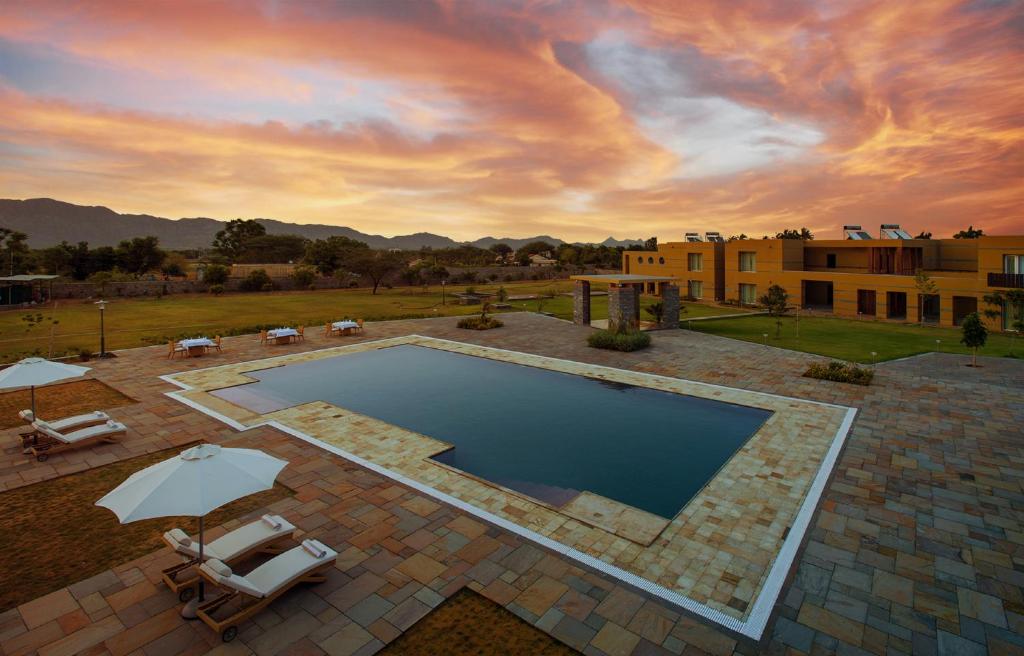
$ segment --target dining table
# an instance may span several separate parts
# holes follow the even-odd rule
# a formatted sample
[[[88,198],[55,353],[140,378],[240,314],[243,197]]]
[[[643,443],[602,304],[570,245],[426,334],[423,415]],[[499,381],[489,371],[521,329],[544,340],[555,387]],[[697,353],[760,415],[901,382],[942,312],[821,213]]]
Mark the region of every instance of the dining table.
[[[352,330],[356,329],[360,326],[356,321],[348,320],[343,320],[332,323],[332,328],[340,333],[340,334],[345,335],[351,334]]]
[[[272,341],[277,344],[284,344],[289,343],[298,336],[298,331],[293,328],[280,328],[278,329],[268,330],[267,335],[268,341]]]
[[[179,340],[178,345],[186,350],[189,357],[199,357],[205,354],[207,349],[216,345],[211,339],[204,337],[197,338],[190,338]]]

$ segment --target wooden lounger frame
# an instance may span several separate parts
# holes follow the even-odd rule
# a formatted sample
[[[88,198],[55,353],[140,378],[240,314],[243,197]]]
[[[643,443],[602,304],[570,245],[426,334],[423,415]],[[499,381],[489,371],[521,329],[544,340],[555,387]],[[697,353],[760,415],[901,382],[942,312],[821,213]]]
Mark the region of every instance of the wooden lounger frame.
[[[301,583],[320,583],[326,581],[326,572],[336,564],[336,558],[331,558],[328,562],[289,582],[270,595],[257,599],[236,590],[231,590],[222,594],[217,597],[198,606],[196,612],[197,616],[214,631],[220,635],[223,642],[230,642],[236,637],[238,624],[249,619],[261,611],[282,595]],[[242,598],[241,607],[232,614],[221,620],[217,619],[212,615],[236,598]],[[213,585],[220,585],[207,574],[200,569],[200,575]]]
[[[192,577],[179,579],[179,575],[193,567],[197,567],[199,563],[199,558],[183,556],[185,559],[182,563],[166,568],[161,571],[162,580],[173,593],[177,594],[180,601],[187,602],[193,597],[197,589],[199,580],[199,573],[193,573]],[[258,554],[278,555],[286,550],[281,544],[293,541],[294,532],[274,536],[272,540],[255,545],[229,561],[224,561],[227,565],[232,566]]]
[[[52,454],[74,449],[82,448],[99,443],[115,443],[119,441],[118,437],[126,435],[126,428],[122,430],[99,434],[89,438],[70,443],[51,437],[40,431],[38,441],[28,447],[31,453],[38,461],[43,462]]]
[[[39,442],[40,439],[48,440],[52,438],[30,426],[30,430],[18,433],[22,441],[22,448],[26,449]],[[105,423],[111,419],[108,415],[103,418],[90,419],[74,425],[74,430],[87,428]]]

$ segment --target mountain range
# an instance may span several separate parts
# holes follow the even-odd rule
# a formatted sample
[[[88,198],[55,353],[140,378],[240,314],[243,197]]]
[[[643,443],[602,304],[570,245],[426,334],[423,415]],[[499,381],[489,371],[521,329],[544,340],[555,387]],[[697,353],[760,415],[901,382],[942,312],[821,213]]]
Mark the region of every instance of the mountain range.
[[[72,243],[84,241],[93,246],[114,246],[122,240],[151,235],[159,238],[161,246],[168,249],[193,249],[210,247],[216,233],[224,227],[224,221],[204,217],[172,219],[142,214],[121,214],[102,206],[82,206],[48,198],[25,199],[0,199],[0,227],[23,232],[29,236],[29,245],[34,248],[44,248],[65,241]],[[566,241],[546,235],[524,238],[502,238],[486,237],[469,242],[459,242],[447,237],[426,232],[389,237],[364,233],[348,227],[319,224],[300,224],[260,218],[256,220],[265,226],[268,234],[296,234],[311,240],[341,235],[367,243],[371,248],[413,250],[428,247],[436,249],[454,247],[467,244],[485,249],[496,243],[505,243],[515,250],[532,241],[543,240],[558,246]],[[643,240],[618,240],[609,236],[602,245],[631,247],[643,244]]]

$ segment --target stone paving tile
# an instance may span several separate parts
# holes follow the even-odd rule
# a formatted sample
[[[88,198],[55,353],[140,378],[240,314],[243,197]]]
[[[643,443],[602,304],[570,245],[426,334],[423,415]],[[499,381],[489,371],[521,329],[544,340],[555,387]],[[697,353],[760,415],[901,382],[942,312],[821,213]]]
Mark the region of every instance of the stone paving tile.
[[[268,428],[238,433],[164,396],[172,388],[155,377],[165,373],[267,357],[251,335],[225,339],[225,354],[191,361],[166,361],[159,347],[120,352],[118,359],[95,362],[94,375],[140,402],[110,412],[132,428],[124,442],[55,456],[46,463],[29,462],[13,447],[0,452],[0,487],[15,487],[107,462],[199,440],[264,449],[290,461],[280,480],[302,494],[253,513],[280,512],[294,522],[314,516],[307,533],[337,547],[342,556],[326,582],[285,598],[241,628],[238,640],[226,646],[205,626],[180,620],[173,594],[158,585],[148,597],[142,594],[168,558],[166,549],[73,585],[47,603],[27,603],[32,629],[19,608],[0,614],[0,653],[160,654],[165,653],[247,654],[263,644],[265,653],[373,653],[398,634],[386,615],[364,627],[343,614],[374,594],[395,604],[393,618],[419,616],[461,585],[470,585],[492,600],[524,613],[551,635],[585,653],[607,653],[593,642],[603,630],[602,644],[619,648],[636,635],[632,653],[845,653],[1021,653],[1024,628],[1024,532],[1020,510],[1024,507],[1024,385],[1003,384],[1024,379],[1024,362],[999,361],[998,366],[966,372],[959,357],[934,356],[878,366],[875,385],[863,388],[801,378],[805,365],[820,358],[680,331],[657,333],[653,348],[632,355],[595,351],[582,344],[586,330],[536,315],[508,316],[505,329],[467,335],[447,319],[369,324],[362,340],[418,333],[560,358],[853,406],[860,411],[789,583],[784,588],[764,642],[756,646],[656,601],[480,522]],[[533,614],[517,598],[545,577],[565,587],[557,599],[539,601]],[[445,569],[424,584],[397,568],[419,552]],[[485,555],[472,548],[462,553],[479,560],[473,564],[455,554],[483,535],[501,544]],[[290,622],[301,622],[307,630],[288,645],[275,644],[274,633],[286,632]],[[341,343],[312,336],[306,342],[274,352],[298,352]],[[655,644],[665,625],[648,614],[660,611],[673,623],[667,637]],[[115,613],[109,601],[125,602],[141,596]],[[8,444],[14,444],[14,430],[5,433]]]

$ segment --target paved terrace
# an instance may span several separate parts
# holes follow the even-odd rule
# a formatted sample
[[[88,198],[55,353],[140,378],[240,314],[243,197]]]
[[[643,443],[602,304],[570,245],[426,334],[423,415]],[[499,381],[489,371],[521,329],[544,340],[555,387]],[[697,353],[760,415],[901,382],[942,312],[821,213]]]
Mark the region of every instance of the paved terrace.
[[[1024,653],[1024,532],[1021,528],[1024,470],[1024,363],[1004,360],[974,371],[959,356],[934,356],[879,366],[875,385],[868,388],[804,379],[800,375],[812,356],[683,331],[660,331],[651,350],[631,355],[592,350],[583,345],[588,329],[536,315],[506,315],[506,328],[482,333],[456,330],[454,318],[368,324],[364,339],[420,334],[853,406],[861,411],[763,644],[741,641],[508,534],[349,463],[266,427],[239,433],[162,395],[174,389],[156,375],[339,344],[311,334],[305,344],[267,348],[251,337],[226,338],[224,354],[196,360],[165,360],[165,346],[121,352],[118,359],[94,363],[96,377],[140,401],[110,412],[132,428],[123,444],[52,457],[45,463],[30,461],[13,445],[0,454],[0,486],[7,489],[197,440],[263,449],[291,461],[279,479],[297,493],[262,510],[282,513],[302,530],[336,548],[341,556],[327,583],[293,591],[240,629],[239,639],[227,646],[203,624],[180,620],[175,596],[156,583],[161,568],[176,558],[164,549],[0,614],[0,650],[4,654],[56,654],[289,653],[370,654],[378,650],[455,591],[467,585],[586,654],[871,653]],[[5,445],[17,444],[15,429],[2,436]]]

